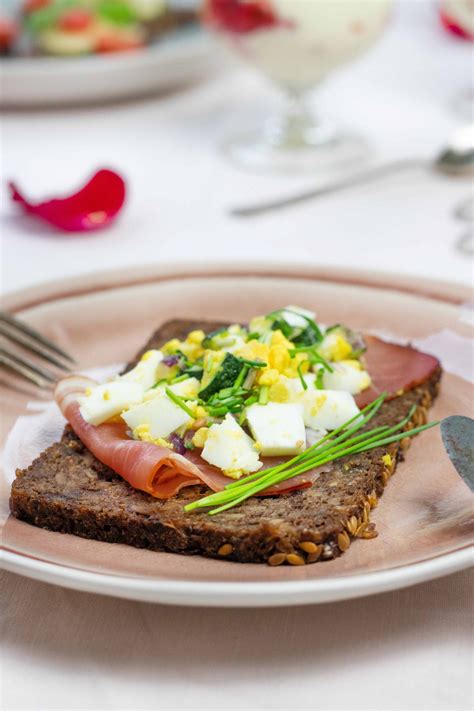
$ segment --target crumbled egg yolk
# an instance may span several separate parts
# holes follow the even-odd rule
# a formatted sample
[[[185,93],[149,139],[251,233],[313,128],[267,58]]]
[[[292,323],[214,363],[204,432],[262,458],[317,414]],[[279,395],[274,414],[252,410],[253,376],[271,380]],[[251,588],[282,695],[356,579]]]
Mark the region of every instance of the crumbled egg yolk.
[[[205,337],[205,334],[203,330],[194,330],[189,333],[186,340],[189,344],[192,344],[200,346]]]
[[[345,359],[341,361],[341,364],[351,367],[359,371],[362,371],[362,365],[359,360],[351,359]]]
[[[153,350],[148,350],[142,355],[141,360],[142,361],[146,361],[150,359],[153,356],[154,352]]]
[[[259,385],[267,385],[272,386],[277,384],[281,374],[289,378],[298,377],[298,367],[304,373],[308,371],[310,365],[308,357],[306,353],[298,353],[291,357],[289,350],[293,348],[292,342],[287,339],[280,330],[275,330],[272,334],[271,339],[269,344],[261,343],[256,340],[249,341],[242,348],[237,351],[238,356],[251,360],[259,360],[267,363],[267,367],[260,369],[257,374],[257,381]]]
[[[283,346],[287,349],[290,349],[294,347],[294,344],[285,337],[281,330],[277,329],[278,330],[273,331],[271,338],[270,345],[273,346]]]
[[[133,437],[142,441],[150,443],[170,449],[173,449],[173,445],[168,440],[161,438],[153,438],[149,431],[149,425],[145,424],[141,424],[133,430]]]
[[[208,413],[207,410],[196,402],[188,401],[187,405],[193,413],[194,420],[192,420],[183,426],[183,432],[189,429],[193,429],[196,421],[201,420],[208,417]]]
[[[388,467],[391,467],[392,463],[392,458],[390,454],[384,454],[382,458],[383,463]]]
[[[104,390],[103,395],[103,400],[106,401],[110,400],[110,392],[108,390]]]
[[[286,379],[277,369],[268,368],[264,369],[259,379],[259,384],[269,386],[268,397],[269,401],[282,403],[287,402],[292,398],[292,392],[286,381]]]
[[[192,441],[193,445],[199,448],[203,448],[207,440],[209,432],[209,428],[205,427],[201,427],[200,429],[196,431],[195,435],[193,436]]]
[[[259,360],[268,363],[269,357],[270,347],[268,344],[262,343],[256,340],[251,340],[243,345],[243,346],[235,352],[237,356],[251,360]]]
[[[184,355],[192,361],[196,360],[204,354],[204,350],[202,347],[202,342],[206,336],[203,330],[194,330],[189,333],[183,342],[176,338],[169,341],[162,346],[162,351],[167,355],[176,353],[177,351],[181,351]]]
[[[207,417],[208,414],[206,409],[202,406],[200,405],[196,405],[194,409],[194,414],[196,418],[197,419],[201,419]]]
[[[342,335],[335,333],[330,333],[325,336],[319,350],[319,351],[324,358],[330,361],[338,361],[345,360],[352,353],[352,346]]]
[[[244,472],[242,470],[238,469],[233,469],[235,470],[223,470],[226,476],[232,479],[233,479],[237,480],[241,478]]]
[[[270,386],[269,391],[269,401],[273,402],[284,403],[290,401],[292,395],[291,391],[285,383],[280,381]]]
[[[306,353],[297,353],[291,360],[290,365],[286,369],[284,373],[287,377],[292,378],[299,377],[299,373],[306,374],[309,370],[310,366],[310,362]]]
[[[176,353],[180,348],[181,344],[181,343],[178,338],[174,338],[164,344],[161,349],[164,354],[168,355]]]
[[[266,385],[271,386],[279,382],[280,377],[280,373],[277,369],[271,368],[265,368],[262,373],[259,379],[259,385]]]

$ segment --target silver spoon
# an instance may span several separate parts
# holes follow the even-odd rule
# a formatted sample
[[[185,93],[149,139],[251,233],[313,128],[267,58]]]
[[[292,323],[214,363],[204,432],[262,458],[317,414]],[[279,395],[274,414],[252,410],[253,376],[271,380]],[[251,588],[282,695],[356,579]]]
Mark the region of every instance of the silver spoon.
[[[304,191],[294,195],[249,206],[230,208],[231,216],[249,217],[280,209],[368,183],[376,181],[391,174],[415,168],[421,168],[436,171],[447,175],[470,177],[474,176],[474,126],[468,126],[460,129],[455,133],[449,143],[433,161],[421,158],[397,160],[368,170],[357,175],[317,188]]]

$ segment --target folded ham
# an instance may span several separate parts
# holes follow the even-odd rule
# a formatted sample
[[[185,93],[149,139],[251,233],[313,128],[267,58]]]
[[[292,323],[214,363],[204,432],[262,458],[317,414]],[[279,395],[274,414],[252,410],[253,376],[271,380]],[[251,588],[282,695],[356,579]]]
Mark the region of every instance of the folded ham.
[[[102,424],[97,426],[87,423],[81,416],[78,399],[87,389],[98,385],[95,381],[80,375],[72,375],[63,379],[57,384],[54,395],[62,413],[78,437],[97,459],[117,473],[133,487],[148,493],[157,498],[166,499],[175,496],[182,487],[205,483],[212,491],[220,491],[232,481],[217,468],[208,464],[194,451],[185,456],[158,445],[132,439],[127,435],[127,424],[119,422]],[[260,495],[275,495],[310,486],[321,470],[316,470],[292,478],[264,491]],[[272,461],[268,466],[276,463]]]
[[[440,367],[438,359],[431,355],[416,350],[409,346],[404,346],[384,341],[374,336],[364,336],[367,346],[365,357],[366,366],[372,381],[372,386],[363,391],[355,398],[358,406],[362,408],[369,404],[379,395],[383,392],[387,393],[388,400],[421,384],[430,378]]]

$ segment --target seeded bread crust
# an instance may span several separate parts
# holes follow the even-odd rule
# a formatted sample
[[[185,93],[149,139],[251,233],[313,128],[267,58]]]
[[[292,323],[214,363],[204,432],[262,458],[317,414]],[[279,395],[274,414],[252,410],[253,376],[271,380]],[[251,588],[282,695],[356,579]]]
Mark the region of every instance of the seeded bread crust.
[[[335,462],[330,471],[321,473],[316,486],[277,497],[251,498],[238,507],[211,517],[204,512],[185,513],[182,506],[206,494],[206,487],[195,486],[182,489],[177,497],[162,501],[134,489],[90,453],[68,425],[61,440],[45,451],[26,470],[19,470],[11,491],[10,508],[15,517],[42,528],[112,543],[123,543],[140,548],[184,554],[196,554],[242,562],[298,565],[334,558],[349,548],[352,538],[373,538],[378,534],[369,519],[370,513],[410,443],[409,439]],[[404,417],[413,404],[418,407],[408,428],[426,422],[428,408],[439,391],[440,369],[425,383],[384,404],[370,426],[394,424]],[[127,369],[148,349],[158,347],[171,338],[182,338],[191,330],[199,328],[210,331],[222,324],[180,320],[167,322],[154,334]],[[384,462],[382,456],[391,454],[391,463]]]

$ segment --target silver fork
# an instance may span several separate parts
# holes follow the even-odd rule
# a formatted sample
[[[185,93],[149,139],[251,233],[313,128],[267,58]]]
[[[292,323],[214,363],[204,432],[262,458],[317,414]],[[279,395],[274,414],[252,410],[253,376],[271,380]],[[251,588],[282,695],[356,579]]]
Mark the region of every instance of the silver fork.
[[[21,321],[6,312],[0,312],[0,366],[21,376],[43,389],[47,389],[58,380],[58,374],[23,354],[17,347],[37,356],[40,361],[45,361],[61,371],[70,371],[75,361],[70,355],[47,338]]]

